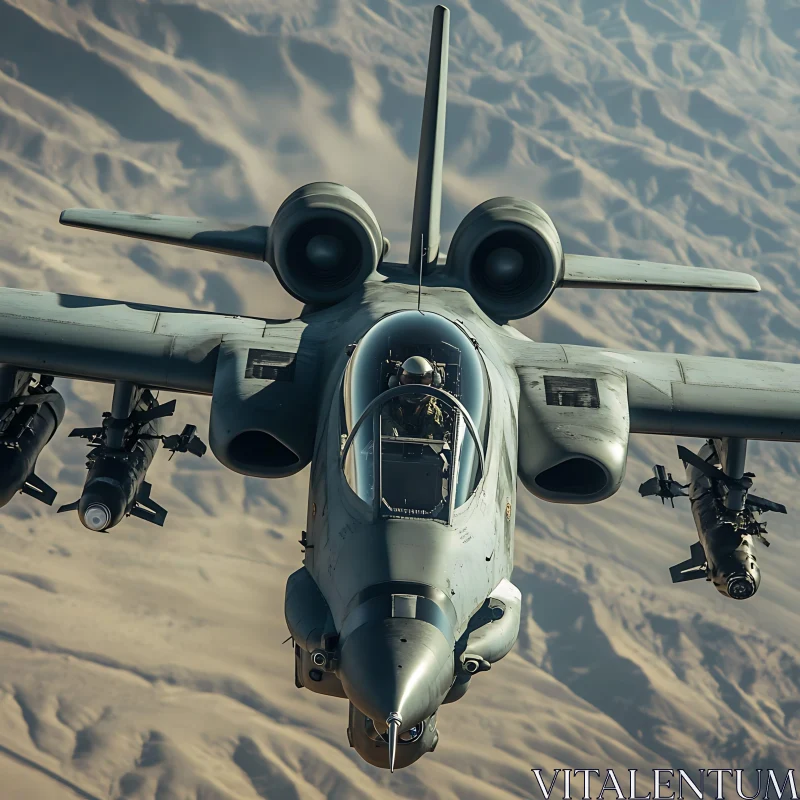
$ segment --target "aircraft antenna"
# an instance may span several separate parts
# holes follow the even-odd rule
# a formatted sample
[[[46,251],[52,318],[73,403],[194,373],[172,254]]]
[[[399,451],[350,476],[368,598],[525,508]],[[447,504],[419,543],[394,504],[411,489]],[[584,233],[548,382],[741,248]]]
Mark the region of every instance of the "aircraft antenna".
[[[389,760],[390,772],[394,772],[398,735],[400,726],[402,723],[402,717],[396,712],[392,712],[387,719],[388,730]]]
[[[438,5],[434,10],[418,158],[409,260],[409,264],[414,269],[419,262],[422,271],[428,271],[437,264],[440,244],[440,224],[447,87],[450,13],[446,7]],[[423,237],[427,244],[427,254],[422,247],[417,253],[416,242],[423,244]]]
[[[418,282],[418,311],[421,311],[421,297],[423,277],[424,272],[423,265],[423,261],[425,253],[424,240],[424,235],[421,236],[420,258]]]

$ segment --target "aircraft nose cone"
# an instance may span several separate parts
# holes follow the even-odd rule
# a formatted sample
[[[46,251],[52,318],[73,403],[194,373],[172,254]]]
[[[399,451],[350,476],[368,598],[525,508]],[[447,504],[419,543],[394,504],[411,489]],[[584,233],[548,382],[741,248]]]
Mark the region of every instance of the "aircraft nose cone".
[[[398,714],[402,721],[399,733],[405,732],[435,712],[448,692],[453,680],[453,646],[437,627],[420,619],[406,618],[388,618],[365,623],[348,635],[342,646],[338,673],[347,696],[356,708],[372,720],[379,731],[385,731],[389,717]]]

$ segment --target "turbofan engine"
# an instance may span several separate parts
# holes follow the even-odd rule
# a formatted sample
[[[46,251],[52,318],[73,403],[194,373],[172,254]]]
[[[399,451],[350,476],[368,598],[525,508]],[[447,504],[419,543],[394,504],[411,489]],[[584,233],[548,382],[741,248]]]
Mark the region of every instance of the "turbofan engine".
[[[453,237],[447,259],[447,270],[458,279],[484,311],[492,317],[506,320],[522,318],[534,312],[544,304],[560,281],[564,272],[564,257],[561,242],[552,220],[540,207],[526,200],[510,197],[498,197],[479,204],[460,223]]]
[[[383,238],[377,219],[365,202],[358,194],[345,186],[328,182],[315,182],[297,189],[280,206],[269,229],[266,257],[285,289],[300,301],[313,304],[333,304],[350,295],[377,267],[388,248],[388,241]]]

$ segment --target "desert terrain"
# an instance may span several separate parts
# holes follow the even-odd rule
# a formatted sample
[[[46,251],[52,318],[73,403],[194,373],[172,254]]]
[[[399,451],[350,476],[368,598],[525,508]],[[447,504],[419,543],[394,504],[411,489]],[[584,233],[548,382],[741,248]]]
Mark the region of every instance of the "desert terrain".
[[[155,499],[170,510],[164,529],[131,518],[108,534],[92,534],[77,519],[20,496],[0,512],[0,800],[99,798],[230,800],[241,798],[408,798],[438,800],[541,797],[530,770],[562,768],[800,768],[800,546],[796,526],[800,446],[752,442],[748,462],[759,493],[790,506],[789,516],[769,520],[773,546],[757,550],[764,577],[757,597],[740,604],[725,599],[703,582],[673,587],[668,572],[696,539],[688,504],[672,510],[636,493],[656,461],[680,473],[673,439],[634,436],[623,488],[606,503],[579,507],[548,505],[520,490],[514,580],[524,595],[524,615],[519,644],[457,703],[442,709],[437,752],[393,776],[364,764],[346,744],[347,704],[296,689],[283,612],[284,581],[302,563],[298,536],[305,522],[307,473],[270,483],[229,473],[212,458],[159,454],[149,474]],[[182,3],[127,0],[0,0],[0,285],[268,317],[289,317],[300,312],[265,265],[59,227],[59,210],[79,206],[214,217],[266,225],[286,194],[310,180],[334,180],[356,189],[373,208],[399,262],[407,252],[432,3],[415,0],[213,0]],[[519,195],[542,205],[552,216],[567,251],[751,271],[764,289],[756,296],[558,290],[543,310],[516,325],[531,338],[547,341],[787,361],[798,361],[800,209],[800,12],[790,0],[451,0],[450,85],[443,218],[444,250],[460,218],[477,203],[495,195]],[[58,380],[69,411],[36,471],[59,490],[58,505],[78,498],[84,479],[85,444],[66,436],[76,426],[94,424],[110,405],[110,386]],[[190,421],[207,430],[208,399],[180,396],[174,427]]]

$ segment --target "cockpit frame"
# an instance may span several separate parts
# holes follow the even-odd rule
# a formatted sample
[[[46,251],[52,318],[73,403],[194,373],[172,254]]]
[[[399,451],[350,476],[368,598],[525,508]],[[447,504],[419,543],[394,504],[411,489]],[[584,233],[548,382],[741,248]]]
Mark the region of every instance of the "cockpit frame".
[[[414,517],[435,518],[428,515],[407,513],[395,508],[383,509],[382,472],[383,467],[382,448],[383,440],[380,409],[397,398],[411,395],[438,399],[455,409],[463,420],[467,430],[473,441],[478,457],[480,476],[485,474],[485,460],[483,444],[470,414],[458,398],[441,388],[416,384],[407,384],[388,389],[371,400],[351,429],[341,449],[340,462],[341,471],[345,472],[347,456],[359,431],[369,418],[373,422],[373,451],[372,456],[373,476],[372,508],[374,517]],[[451,524],[456,499],[455,484],[455,470],[459,460],[459,450],[462,443],[457,438],[454,442],[425,439],[397,438],[392,441],[412,443],[417,442],[421,445],[431,447],[437,446],[454,447],[447,479],[447,506],[444,518],[438,518],[446,524]]]

